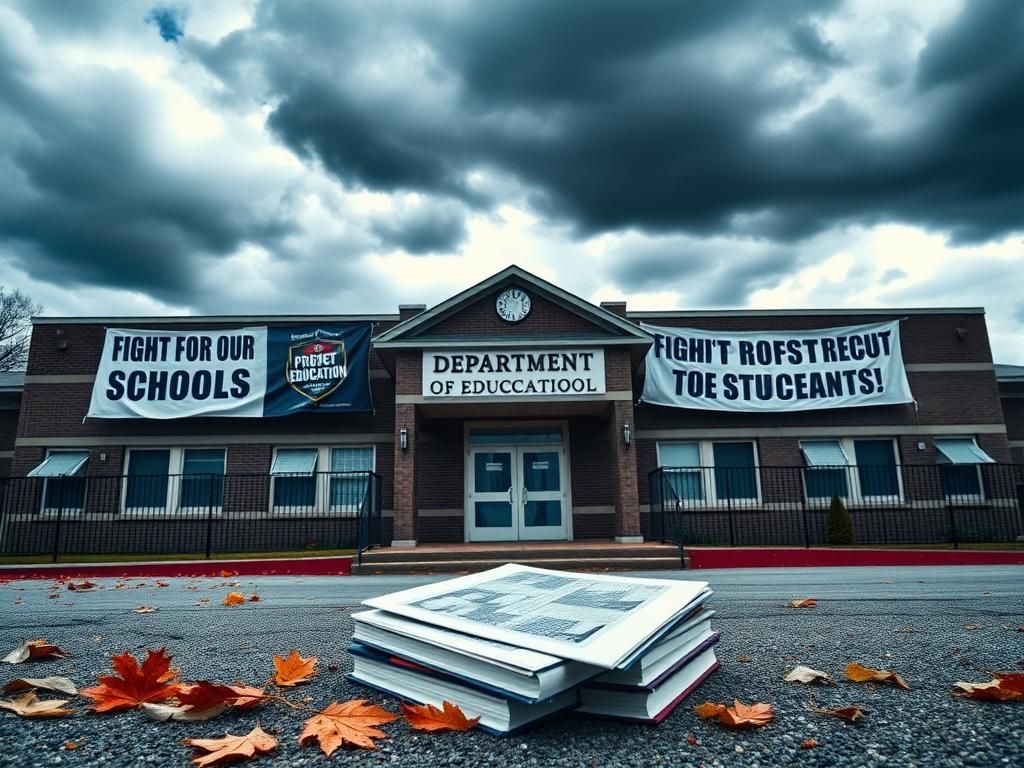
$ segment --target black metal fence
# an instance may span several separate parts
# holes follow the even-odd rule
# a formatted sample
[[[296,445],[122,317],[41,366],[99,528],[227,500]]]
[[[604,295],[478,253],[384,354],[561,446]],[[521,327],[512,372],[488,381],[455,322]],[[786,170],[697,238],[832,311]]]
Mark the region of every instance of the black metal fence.
[[[359,553],[382,542],[381,480],[373,471],[276,476],[251,474],[58,477],[28,477],[0,479],[0,555],[51,556],[53,560],[70,555],[204,555],[207,559],[221,553],[353,549]]]
[[[648,474],[650,511],[647,536],[688,546],[759,546],[912,545],[1015,542],[1023,538],[1024,466],[1005,464],[958,465],[810,467],[662,467]]]

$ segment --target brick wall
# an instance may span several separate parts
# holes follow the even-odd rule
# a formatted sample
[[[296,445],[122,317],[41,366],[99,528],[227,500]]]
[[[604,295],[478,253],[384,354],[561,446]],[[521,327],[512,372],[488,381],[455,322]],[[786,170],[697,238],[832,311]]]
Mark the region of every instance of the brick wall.
[[[1019,443],[1024,442],[1024,397],[1007,397],[1002,400],[1003,413],[1006,422],[1008,439]],[[1017,463],[1024,464],[1024,446],[1012,448],[1012,460]]]

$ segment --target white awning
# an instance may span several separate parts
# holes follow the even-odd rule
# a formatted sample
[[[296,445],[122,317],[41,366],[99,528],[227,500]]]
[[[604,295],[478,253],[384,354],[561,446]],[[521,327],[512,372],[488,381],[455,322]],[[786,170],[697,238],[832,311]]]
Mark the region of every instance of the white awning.
[[[826,467],[849,466],[849,461],[839,441],[815,441],[801,442],[800,447],[808,467]]]
[[[995,463],[993,459],[989,456],[970,438],[943,438],[934,440],[935,447],[950,464],[968,464]]]
[[[318,449],[279,449],[277,453],[271,469],[271,475],[313,475],[318,457]]]
[[[63,451],[52,453],[42,462],[28,473],[28,477],[58,477],[74,475],[81,470],[89,459],[89,451]]]

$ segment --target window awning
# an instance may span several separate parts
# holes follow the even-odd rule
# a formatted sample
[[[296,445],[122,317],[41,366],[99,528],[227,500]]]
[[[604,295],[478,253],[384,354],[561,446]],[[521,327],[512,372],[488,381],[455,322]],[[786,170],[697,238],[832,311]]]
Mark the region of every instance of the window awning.
[[[278,450],[271,469],[271,475],[313,475],[318,457],[318,449],[285,449]]]
[[[800,443],[800,447],[808,467],[826,467],[849,466],[849,461],[839,441],[812,441]]]
[[[936,448],[949,463],[956,464],[968,464],[995,463],[993,459],[989,456],[971,438],[947,438],[945,439],[936,439],[934,443]]]
[[[42,462],[28,473],[28,477],[58,477],[74,475],[81,470],[89,459],[89,451],[67,451],[52,453]]]

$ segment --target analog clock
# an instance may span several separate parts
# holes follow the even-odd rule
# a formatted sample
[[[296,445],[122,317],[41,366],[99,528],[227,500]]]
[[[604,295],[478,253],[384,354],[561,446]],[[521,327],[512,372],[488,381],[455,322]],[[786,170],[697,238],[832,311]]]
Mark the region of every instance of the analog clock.
[[[496,310],[498,315],[506,321],[515,323],[524,319],[529,313],[531,309],[531,299],[525,292],[518,288],[509,288],[502,292],[496,300]]]

